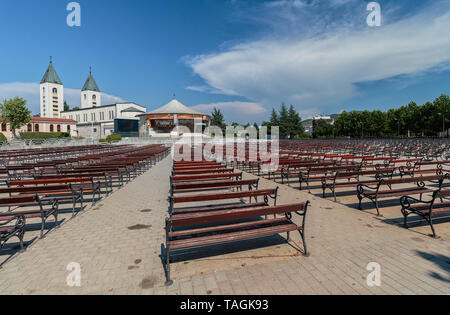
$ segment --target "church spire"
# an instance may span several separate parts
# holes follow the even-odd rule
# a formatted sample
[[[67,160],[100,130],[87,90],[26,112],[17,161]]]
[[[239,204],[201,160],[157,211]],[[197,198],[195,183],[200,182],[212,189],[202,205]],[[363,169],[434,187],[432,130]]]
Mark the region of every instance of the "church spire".
[[[53,66],[52,59],[51,55],[50,58],[50,62],[48,67],[40,83],[42,84],[45,83],[52,83],[62,85],[64,84],[62,82],[55,70]]]
[[[99,88],[92,74],[92,70],[90,66],[89,73],[89,75],[82,89],[82,91],[91,91],[100,92]]]

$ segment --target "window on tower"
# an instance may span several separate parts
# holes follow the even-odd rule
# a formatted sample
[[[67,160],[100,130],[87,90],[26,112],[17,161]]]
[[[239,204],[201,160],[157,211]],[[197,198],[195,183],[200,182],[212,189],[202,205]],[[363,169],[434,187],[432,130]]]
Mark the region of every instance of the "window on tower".
[[[92,98],[94,100],[96,100],[96,95],[93,95]]]
[[[57,88],[53,88],[53,93],[56,94],[57,94],[58,90],[57,92]]]

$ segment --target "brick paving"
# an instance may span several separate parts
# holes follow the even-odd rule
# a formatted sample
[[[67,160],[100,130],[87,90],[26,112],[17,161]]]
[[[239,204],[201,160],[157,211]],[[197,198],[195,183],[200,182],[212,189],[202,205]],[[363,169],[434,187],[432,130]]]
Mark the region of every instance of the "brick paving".
[[[439,294],[450,294],[450,225],[448,221],[437,225],[441,239],[428,238],[426,226],[406,230],[389,219],[401,216],[398,206],[387,213],[385,218],[376,218],[371,211],[359,211],[340,203],[335,203],[293,188],[262,179],[259,188],[280,187],[278,204],[309,200],[313,203],[307,218],[307,241],[311,253],[310,257],[301,257],[295,247],[302,243],[296,237],[288,244],[279,236],[229,245],[219,246],[186,254],[182,259],[172,265],[173,286],[165,288],[163,267],[160,256],[161,247],[164,242],[164,219],[167,215],[169,183],[169,172],[172,162],[167,158],[149,171],[103,200],[97,205],[88,208],[73,219],[69,220],[58,229],[52,230],[44,239],[38,240],[23,253],[17,254],[0,268],[0,294],[224,294]],[[370,287],[366,284],[367,266],[371,261],[381,265],[381,287]],[[66,268],[71,261],[81,265],[81,287],[69,287],[65,281],[70,272]],[[235,251],[238,247],[246,250]],[[254,176],[245,174],[248,179]]]

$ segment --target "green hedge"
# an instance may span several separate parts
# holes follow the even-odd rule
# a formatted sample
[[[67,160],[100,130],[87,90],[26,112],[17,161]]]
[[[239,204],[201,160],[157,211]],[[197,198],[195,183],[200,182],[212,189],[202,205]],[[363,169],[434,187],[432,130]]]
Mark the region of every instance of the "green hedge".
[[[70,134],[66,132],[55,132],[51,133],[37,132],[24,132],[20,134],[22,140],[37,140],[52,139],[56,139],[69,138]]]
[[[122,140],[122,136],[119,134],[113,134],[108,136],[107,135],[106,141],[110,143],[113,142],[121,141]]]
[[[2,133],[0,131],[0,143],[3,142],[7,142],[7,140],[6,136]]]

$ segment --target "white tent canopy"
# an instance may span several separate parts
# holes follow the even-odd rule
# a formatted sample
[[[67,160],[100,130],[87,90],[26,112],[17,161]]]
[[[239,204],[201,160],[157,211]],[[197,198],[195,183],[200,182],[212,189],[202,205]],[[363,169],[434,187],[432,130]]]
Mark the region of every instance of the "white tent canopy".
[[[205,115],[188,107],[183,104],[176,99],[173,99],[172,101],[160,108],[150,112],[149,114],[181,114],[200,115]]]

